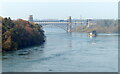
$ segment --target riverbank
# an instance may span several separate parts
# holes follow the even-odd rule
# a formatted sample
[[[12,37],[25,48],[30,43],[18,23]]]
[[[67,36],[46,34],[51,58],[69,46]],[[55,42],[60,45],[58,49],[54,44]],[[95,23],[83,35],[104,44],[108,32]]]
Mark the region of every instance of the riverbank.
[[[80,25],[79,27],[78,25],[76,29],[73,29],[73,32],[75,32],[88,33],[94,31],[94,30],[98,33],[105,33],[109,34],[118,33],[118,25],[112,25],[108,26],[100,25],[90,25],[88,28],[87,25]]]
[[[89,23],[85,25],[81,24],[76,25],[76,28],[72,30],[74,31],[72,32],[76,32],[87,33],[94,31],[94,30],[98,33],[104,33],[111,34],[120,32],[120,30],[117,28],[120,28],[120,26],[118,24],[118,20],[114,19],[91,19],[93,20],[89,20]]]
[[[17,50],[23,48],[29,47],[30,46],[39,45],[45,42],[45,37],[43,29],[42,31],[42,26],[39,25],[32,22],[31,22],[24,20],[20,19],[16,20],[11,20],[11,18],[2,18],[2,51],[6,51]]]

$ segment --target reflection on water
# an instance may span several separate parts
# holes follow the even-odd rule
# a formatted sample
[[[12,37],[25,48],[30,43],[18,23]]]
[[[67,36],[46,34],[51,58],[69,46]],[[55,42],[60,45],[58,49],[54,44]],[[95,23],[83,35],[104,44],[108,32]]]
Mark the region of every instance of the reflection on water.
[[[90,43],[92,44],[96,44],[96,40],[95,37],[92,37]]]
[[[30,59],[32,55],[35,55],[32,53],[37,52],[42,56],[42,55],[44,51],[43,48],[44,50],[44,44],[43,44],[39,46],[31,47],[27,48],[15,51],[11,51],[3,53],[2,56],[3,54],[2,58],[3,60],[8,59],[14,59],[18,58],[19,60],[19,58],[24,59]]]
[[[46,41],[43,45],[39,46],[29,47],[31,48],[26,48],[21,50],[4,53],[3,58],[3,71],[6,72],[97,72],[117,72],[118,70],[118,63],[117,58],[118,60],[118,56],[117,52],[118,48],[117,41],[118,43],[117,36],[112,36],[98,35],[97,37],[93,37],[91,38],[86,35],[88,34],[76,33],[67,33],[63,30],[58,28],[43,28],[45,29]]]
[[[72,33],[67,33],[70,38],[68,40],[68,47],[71,48],[72,48]]]

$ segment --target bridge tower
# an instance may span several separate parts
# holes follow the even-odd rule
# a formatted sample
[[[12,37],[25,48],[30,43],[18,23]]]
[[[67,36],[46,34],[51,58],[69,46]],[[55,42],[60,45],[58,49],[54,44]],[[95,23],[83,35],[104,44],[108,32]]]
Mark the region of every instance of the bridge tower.
[[[67,28],[67,32],[71,32],[72,30],[72,21],[71,16],[69,16],[68,21]]]
[[[33,22],[33,15],[29,15],[28,17],[28,21]]]

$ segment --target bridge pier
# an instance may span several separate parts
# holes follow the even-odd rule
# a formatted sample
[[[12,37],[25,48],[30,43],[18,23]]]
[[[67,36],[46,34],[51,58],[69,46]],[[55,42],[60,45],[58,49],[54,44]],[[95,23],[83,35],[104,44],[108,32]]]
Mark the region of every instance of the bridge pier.
[[[70,15],[69,17],[67,27],[67,32],[72,32],[72,20]]]

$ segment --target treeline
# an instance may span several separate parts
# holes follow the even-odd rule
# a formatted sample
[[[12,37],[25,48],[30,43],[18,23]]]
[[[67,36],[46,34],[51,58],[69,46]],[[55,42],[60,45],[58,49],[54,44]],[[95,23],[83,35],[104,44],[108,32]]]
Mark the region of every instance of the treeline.
[[[96,24],[96,25],[109,26],[114,26],[118,25],[118,20],[112,19],[97,19],[95,20]]]
[[[11,20],[10,16],[9,18],[2,18],[2,51],[17,50],[21,48],[29,47],[30,46],[42,44],[44,41],[45,43],[45,37],[43,29],[42,31],[42,26],[40,26],[37,24],[27,21],[21,19],[15,20]]]
[[[118,25],[118,21],[117,20],[107,19],[100,19],[102,20],[97,19],[99,20],[94,20],[94,23],[96,24],[90,25],[88,28],[88,25],[80,25],[76,27],[78,28],[72,30],[78,32],[83,32],[88,33],[95,30],[98,32],[96,33],[118,33],[119,29],[117,28],[120,28],[120,25]]]

